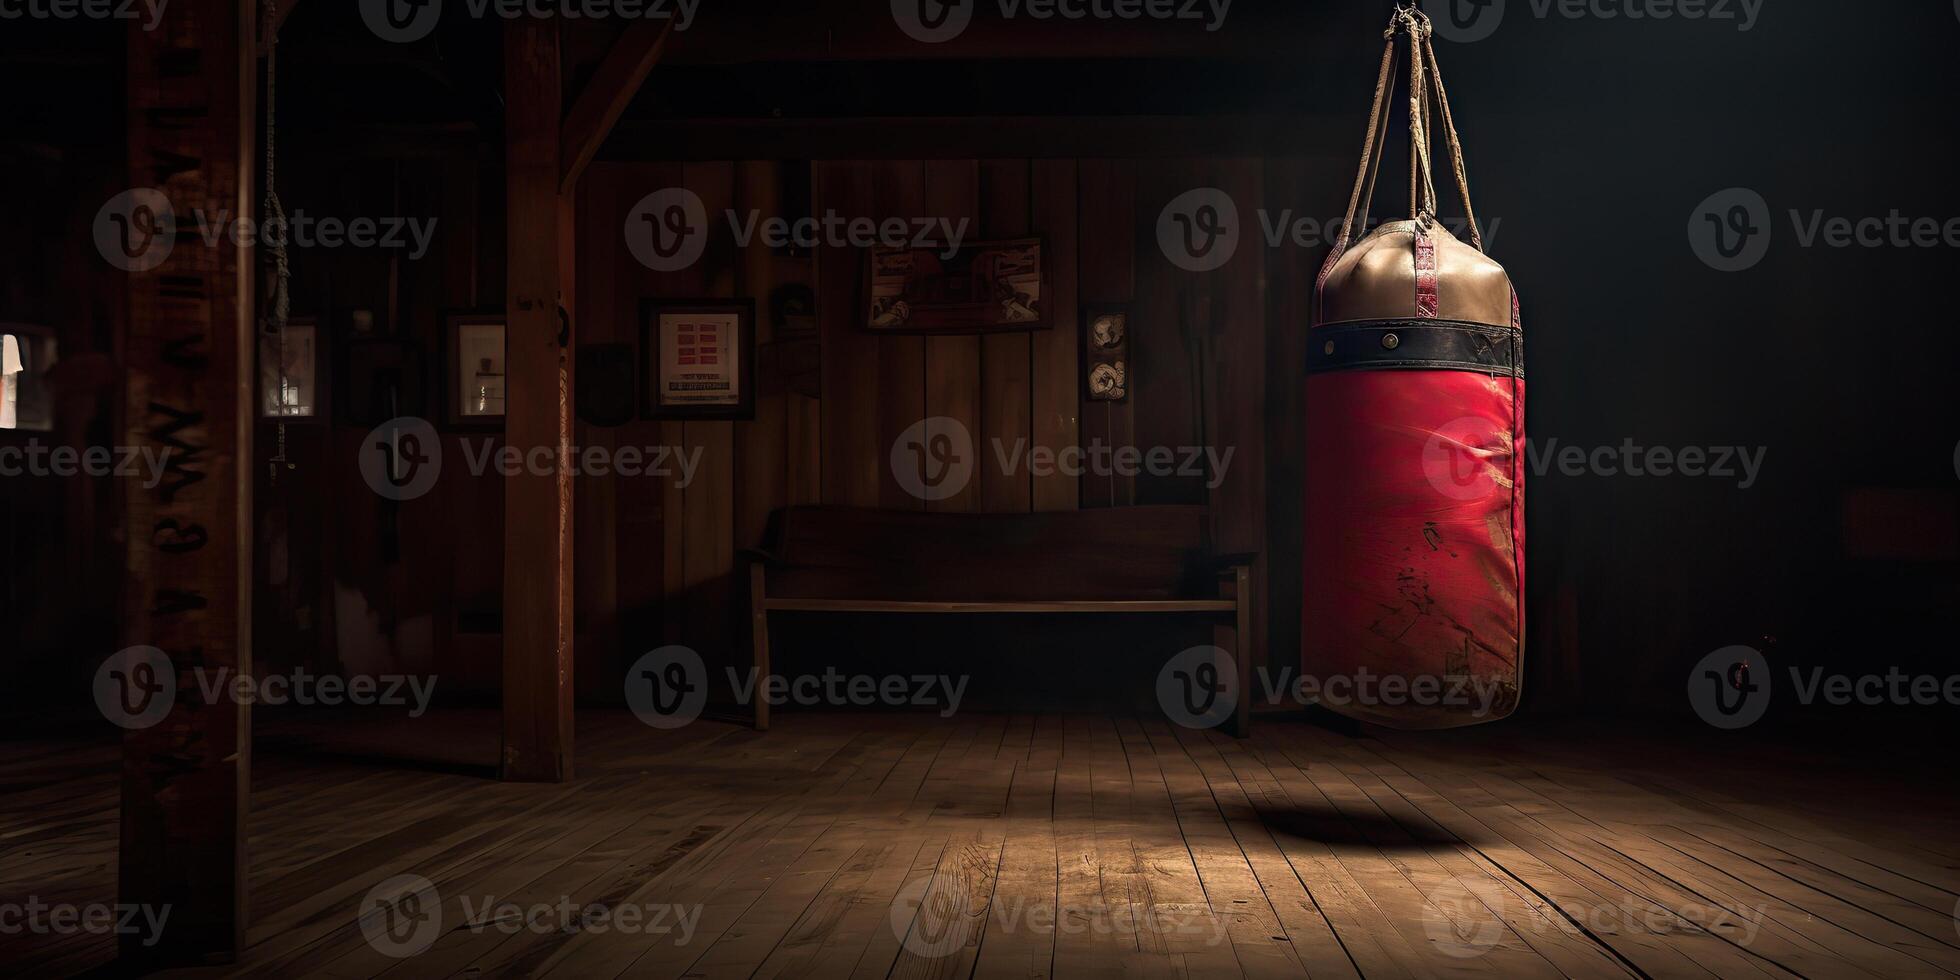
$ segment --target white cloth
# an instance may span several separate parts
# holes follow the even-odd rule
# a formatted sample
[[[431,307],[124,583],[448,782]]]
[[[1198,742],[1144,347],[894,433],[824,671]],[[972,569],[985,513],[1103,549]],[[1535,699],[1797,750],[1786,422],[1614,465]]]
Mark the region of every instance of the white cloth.
[[[18,377],[23,370],[20,346],[17,336],[9,334],[0,338],[0,429],[12,429],[17,427],[17,405],[19,386]]]

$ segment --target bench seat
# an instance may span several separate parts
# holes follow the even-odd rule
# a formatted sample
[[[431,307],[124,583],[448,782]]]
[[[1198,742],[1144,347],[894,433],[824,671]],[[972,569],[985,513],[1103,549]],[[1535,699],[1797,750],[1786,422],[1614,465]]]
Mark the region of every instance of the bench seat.
[[[774,514],[767,546],[752,553],[750,594],[755,664],[759,676],[769,676],[769,613],[778,612],[929,614],[1198,614],[1214,619],[1214,644],[1232,653],[1239,694],[1233,718],[1235,730],[1244,735],[1249,721],[1251,659],[1240,646],[1251,634],[1250,555],[1220,555],[1208,546],[1209,515],[1203,506],[1155,505],[1033,513],[971,514],[813,506],[788,508]],[[756,727],[768,728],[770,706],[758,697],[754,705]]]

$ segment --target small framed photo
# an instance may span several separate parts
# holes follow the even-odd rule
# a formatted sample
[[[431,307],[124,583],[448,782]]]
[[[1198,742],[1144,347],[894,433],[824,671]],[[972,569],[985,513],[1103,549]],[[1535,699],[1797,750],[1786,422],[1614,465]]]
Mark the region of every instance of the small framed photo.
[[[446,420],[451,426],[482,428],[502,428],[505,413],[506,381],[506,322],[501,314],[453,315],[448,319],[448,375]]]
[[[641,417],[648,419],[704,419],[749,420],[754,417],[754,303],[750,300],[707,300],[649,300],[643,305],[641,357],[644,371]]]
[[[323,360],[319,346],[320,334],[316,318],[296,316],[277,332],[260,332],[258,357],[261,418],[282,421],[311,421],[325,419],[321,401],[325,388],[319,375]]]

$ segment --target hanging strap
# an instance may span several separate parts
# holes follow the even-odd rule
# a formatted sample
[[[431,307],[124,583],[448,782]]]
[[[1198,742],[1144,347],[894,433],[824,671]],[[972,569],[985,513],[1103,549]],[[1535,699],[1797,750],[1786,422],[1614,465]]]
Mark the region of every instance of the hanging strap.
[[[1480,251],[1484,251],[1478,224],[1476,220],[1467,181],[1467,173],[1459,137],[1456,129],[1431,39],[1426,33],[1422,40],[1422,47],[1429,65],[1429,70],[1451,157],[1452,169],[1465,213],[1471,244]]]
[[[1386,129],[1390,115],[1388,98],[1393,86],[1392,75],[1398,34],[1408,34],[1410,81],[1409,111],[1413,161],[1411,176],[1411,218],[1434,215],[1435,197],[1428,147],[1428,85],[1423,74],[1431,56],[1424,52],[1430,29],[1428,18],[1413,7],[1398,7],[1383,35],[1385,43],[1357,174],[1337,242],[1350,242],[1355,236],[1357,215],[1366,215],[1386,141]],[[1449,139],[1455,145],[1453,128]]]
[[[1411,142],[1410,217],[1424,227],[1434,215],[1436,204],[1429,142],[1430,112],[1427,87],[1424,77],[1427,62],[1420,47],[1430,26],[1428,20],[1410,6],[1399,11],[1410,37],[1410,92],[1409,105]]]
[[[1433,273],[1434,245],[1426,233],[1437,209],[1430,148],[1431,114],[1430,95],[1432,86],[1454,175],[1469,227],[1470,244],[1480,250],[1484,248],[1471,204],[1461,146],[1433,48],[1431,20],[1413,5],[1397,5],[1383,34],[1385,41],[1366,133],[1350,199],[1338,233],[1316,281],[1316,301],[1334,265],[1366,224],[1381,161],[1385,154],[1390,117],[1397,35],[1406,35],[1409,54],[1409,121],[1411,150],[1410,191],[1410,217],[1416,223],[1418,280],[1422,280],[1425,266]]]
[[[1371,198],[1376,174],[1382,154],[1378,149],[1378,142],[1385,142],[1387,126],[1387,97],[1395,52],[1394,29],[1392,24],[1386,38],[1356,177],[1341,227],[1336,239],[1335,252],[1341,251],[1350,239],[1357,211],[1364,207],[1364,200]]]
[[[1385,128],[1390,114],[1387,101],[1391,86],[1397,34],[1408,34],[1411,48],[1410,80],[1413,88],[1409,102],[1412,151],[1410,218],[1434,217],[1436,202],[1430,153],[1431,113],[1430,93],[1434,92],[1434,110],[1440,115],[1441,131],[1448,148],[1453,176],[1469,222],[1472,244],[1482,250],[1480,231],[1474,218],[1462,148],[1434,49],[1429,18],[1414,7],[1398,8],[1384,33],[1385,42],[1368,128],[1348,208],[1337,240],[1351,241],[1365,224],[1386,140]]]

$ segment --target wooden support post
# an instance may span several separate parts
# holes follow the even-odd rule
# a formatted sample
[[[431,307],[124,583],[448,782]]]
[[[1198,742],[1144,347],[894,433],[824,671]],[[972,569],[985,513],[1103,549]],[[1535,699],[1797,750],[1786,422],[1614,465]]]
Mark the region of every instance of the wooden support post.
[[[254,317],[252,249],[227,234],[205,236],[193,217],[255,214],[253,170],[256,69],[254,5],[224,0],[179,0],[153,31],[133,26],[128,35],[128,148],[131,186],[148,189],[107,217],[120,225],[129,270],[127,324],[121,346],[124,370],[122,443],[167,458],[168,471],[156,487],[123,486],[127,565],[122,633],[127,649],[97,677],[104,712],[124,726],[119,859],[119,902],[170,913],[160,936],[124,932],[118,945],[125,964],[143,967],[229,962],[243,946],[246,922],[246,821],[249,768],[249,716],[245,701],[224,695],[205,703],[196,673],[230,679],[249,674]]]
[[[506,445],[529,459],[547,449],[555,465],[541,473],[524,466],[506,481],[504,559],[503,779],[515,781],[566,781],[573,777],[573,515],[571,379],[572,326],[569,312],[560,313],[568,262],[566,204],[560,193],[561,79],[557,20],[525,17],[505,22],[505,72],[507,171]]]
[[[535,450],[548,449],[556,464],[548,475],[525,468],[506,482],[504,557],[504,694],[503,779],[514,781],[566,781],[573,778],[574,514],[572,460],[576,271],[576,189],[578,178],[660,55],[673,20],[634,22],[607,55],[569,115],[564,114],[558,20],[550,18],[516,18],[505,26],[507,179],[506,444],[529,460]]]

